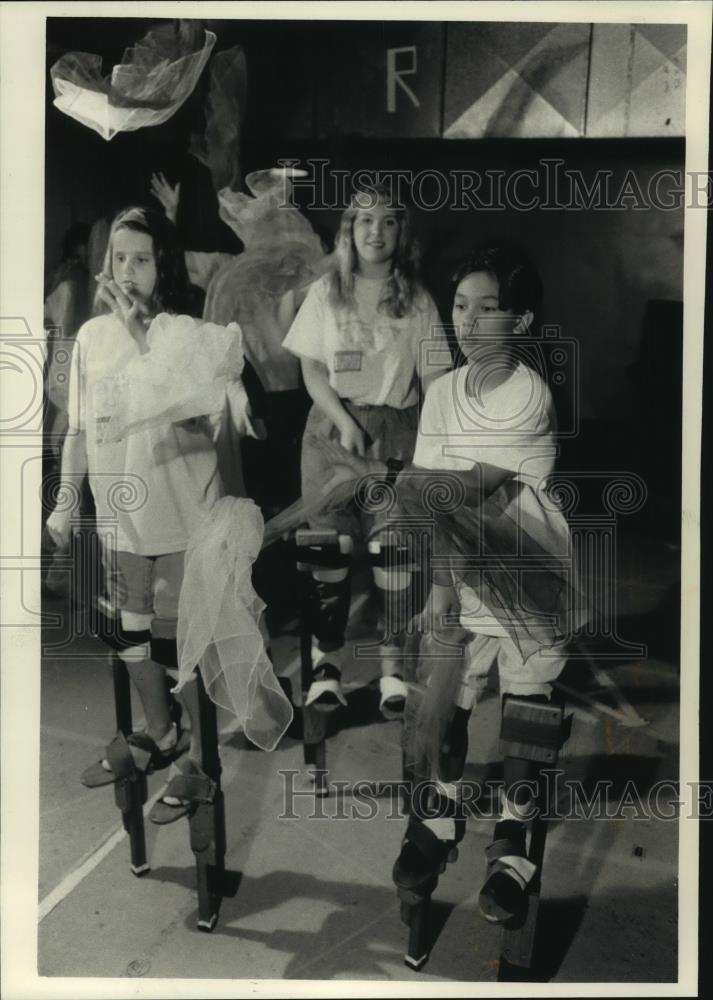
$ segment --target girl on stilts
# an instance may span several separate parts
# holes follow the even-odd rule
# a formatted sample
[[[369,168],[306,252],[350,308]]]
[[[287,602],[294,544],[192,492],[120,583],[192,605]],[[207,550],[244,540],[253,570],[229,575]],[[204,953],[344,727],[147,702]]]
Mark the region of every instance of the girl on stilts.
[[[408,212],[394,201],[387,186],[356,191],[341,220],[335,247],[336,269],[313,283],[282,345],[301,358],[304,381],[313,402],[303,440],[301,465],[303,502],[308,506],[330,480],[333,470],[322,446],[335,440],[350,454],[367,458],[390,458],[407,463],[412,457],[418,422],[419,389],[424,391],[433,378],[450,367],[450,357],[435,304],[419,282],[417,249]],[[340,512],[324,513],[310,520],[310,529],[338,531],[342,566],[315,570],[311,630],[314,637],[313,678],[305,703],[327,712],[346,702],[341,687],[345,639],[350,600],[351,556],[357,534],[373,534],[374,521],[353,503]],[[399,663],[404,630],[393,610],[404,604],[404,594],[411,585],[411,572],[374,566],[374,579],[392,628],[381,649],[380,709],[388,719],[402,716],[407,692]]]
[[[528,699],[535,705],[551,699],[552,685],[567,662],[566,637],[585,620],[586,610],[573,564],[570,531],[565,517],[545,489],[555,458],[553,406],[545,379],[536,370],[527,336],[542,295],[539,276],[518,250],[497,244],[472,254],[456,271],[453,281],[453,323],[465,364],[433,383],[424,403],[412,466],[402,471],[394,483],[399,516],[431,514],[434,527],[433,554],[443,557],[432,575],[431,596],[420,618],[422,634],[417,669],[411,668],[406,724],[406,758],[421,779],[436,784],[438,801],[429,803],[429,819],[413,813],[392,875],[399,889],[427,893],[463,833],[465,821],[457,800],[466,759],[469,715],[486,684],[490,666],[497,660],[501,695]],[[505,923],[522,914],[528,885],[536,872],[525,851],[526,824],[533,814],[538,765],[516,756],[505,756],[501,814],[488,852],[486,878],[480,896],[480,909],[487,920]],[[383,459],[359,458],[330,443],[324,453],[338,477],[373,475],[389,478],[389,463]],[[445,488],[453,503],[430,504],[434,484]]]
[[[247,400],[239,378],[242,361],[239,330],[208,326],[186,314],[189,290],[183,255],[173,225],[162,215],[146,208],[130,208],[118,214],[111,227],[103,272],[98,278],[98,300],[106,311],[85,323],[77,334],[69,387],[69,429],[62,455],[61,487],[64,494],[73,494],[87,472],[95,501],[110,600],[120,609],[120,625],[114,645],[139,693],[146,720],[146,733],[134,733],[112,751],[130,755],[150,770],[165,766],[187,749],[193,773],[200,770],[200,744],[195,737],[188,748],[172,716],[165,671],[177,668],[176,638],[179,600],[187,541],[223,493],[216,444],[225,418],[246,429]],[[68,545],[73,511],[70,504],[57,504],[46,525],[58,545]],[[210,392],[216,382],[206,360],[217,342],[231,372],[226,389]],[[115,782],[108,754],[84,771],[82,782],[91,788]],[[156,804],[151,819],[167,823],[186,813],[186,803],[167,799]],[[194,736],[198,727],[196,676],[182,687],[181,700],[191,721]],[[135,504],[120,505],[117,501],[122,490],[135,493]]]

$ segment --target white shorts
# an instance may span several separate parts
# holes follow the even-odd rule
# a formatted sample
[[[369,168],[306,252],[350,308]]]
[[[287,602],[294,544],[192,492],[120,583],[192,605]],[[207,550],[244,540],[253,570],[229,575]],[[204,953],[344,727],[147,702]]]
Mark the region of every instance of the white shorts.
[[[471,640],[464,646],[464,665],[462,669],[461,686],[456,702],[460,707],[469,708],[481,697],[486,686],[489,672],[493,662],[497,660],[501,695],[507,693],[520,696],[541,695],[550,696],[552,682],[560,675],[568,659],[567,648],[564,643],[539,650],[524,660],[516,643],[508,636],[497,636],[474,634]]]

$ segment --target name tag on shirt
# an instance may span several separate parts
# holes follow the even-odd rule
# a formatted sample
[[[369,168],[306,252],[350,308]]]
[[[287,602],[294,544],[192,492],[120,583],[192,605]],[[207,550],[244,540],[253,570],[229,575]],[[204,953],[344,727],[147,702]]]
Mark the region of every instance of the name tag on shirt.
[[[362,351],[336,351],[334,354],[333,367],[335,373],[352,372],[358,372],[362,370]]]
[[[97,444],[105,444],[108,436],[108,425],[115,412],[125,386],[126,380],[121,376],[107,376],[97,381],[94,387],[94,397],[95,431]]]

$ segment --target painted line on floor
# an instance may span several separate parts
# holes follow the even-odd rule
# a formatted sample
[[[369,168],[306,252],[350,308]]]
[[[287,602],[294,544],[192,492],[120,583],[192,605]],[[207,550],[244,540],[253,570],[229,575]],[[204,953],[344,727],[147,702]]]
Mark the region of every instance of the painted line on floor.
[[[56,887],[41,900],[38,909],[38,924],[51,913],[114,849],[123,840],[128,836],[122,825],[115,830],[95,848],[70,872],[66,875]],[[157,800],[165,793],[169,782],[165,782],[145,803],[145,812],[148,813]],[[238,774],[238,768],[228,766],[224,768],[222,776],[223,783],[226,787]]]
[[[127,835],[123,826],[113,831],[100,845],[92,850],[77,867],[70,871],[50,893],[39,903],[39,923],[53,910],[76,888]],[[53,727],[42,727],[42,732],[47,735],[67,739],[96,746],[98,740]],[[349,617],[350,621],[361,609],[368,599],[369,594],[365,592],[358,595],[351,604]],[[288,677],[299,668],[301,659],[297,655],[279,675]],[[146,813],[162,795],[167,787],[167,782],[146,802]],[[218,733],[221,738],[232,735],[239,728],[235,723],[230,723]],[[237,768],[231,776],[229,767],[222,774],[224,788],[237,774]]]
[[[92,849],[79,864],[62,879],[59,884],[44,897],[39,904],[38,924],[66,898],[101,862],[128,835],[122,825],[116,829],[103,840],[97,847]],[[148,811],[165,791],[168,783],[166,782],[145,804]]]
[[[42,922],[69,894],[75,890],[114,849],[128,835],[122,825],[112,832],[73,869],[39,903],[38,923]],[[74,739],[82,743],[87,742],[96,747],[97,740],[86,737],[79,737],[74,733],[48,726],[42,728],[43,733],[60,738]],[[357,594],[349,610],[349,622],[359,612],[368,599],[368,593]],[[223,788],[227,787],[238,774],[238,768],[226,767],[223,772]],[[288,677],[299,668],[301,659],[297,655],[279,675]],[[164,793],[168,785],[167,781],[146,803],[146,813],[154,804]],[[345,861],[353,862],[354,858],[349,858],[317,837],[313,837],[323,848],[331,850]],[[238,727],[232,723],[220,730],[220,737],[231,736]]]
[[[38,923],[56,908],[113,850],[127,835],[123,826],[115,830],[80,862],[78,866],[68,873],[50,893],[42,899],[39,905]],[[54,727],[41,727],[43,734],[95,746],[100,740]],[[369,594],[365,592],[356,596],[350,607],[349,622],[359,612],[368,599]],[[280,676],[290,676],[300,667],[300,659],[298,655],[280,672]],[[222,777],[224,788],[237,775],[238,771],[229,767],[224,769]],[[146,812],[150,811],[151,807],[163,794],[167,786],[167,782],[146,802]],[[236,732],[239,727],[234,723],[230,723],[219,731],[219,737],[223,738]]]

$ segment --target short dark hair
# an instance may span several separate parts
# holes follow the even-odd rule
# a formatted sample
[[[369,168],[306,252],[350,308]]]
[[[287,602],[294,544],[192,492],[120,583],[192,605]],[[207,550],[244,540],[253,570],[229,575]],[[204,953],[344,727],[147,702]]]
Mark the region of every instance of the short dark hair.
[[[523,250],[514,244],[502,242],[489,242],[481,247],[471,251],[454,272],[451,282],[451,298],[455,295],[456,288],[461,281],[471,273],[489,272],[499,283],[499,308],[521,314],[531,310],[537,313],[542,299],[542,283],[538,273]]]
[[[113,238],[117,230],[123,228],[148,234],[152,238],[157,272],[157,278],[154,299],[156,306],[161,310],[171,313],[180,313],[187,312],[190,306],[189,282],[185,262],[184,252],[180,244],[175,226],[164,214],[147,207],[133,206],[119,212],[112,222],[105,256],[104,269],[107,274],[111,273]]]

